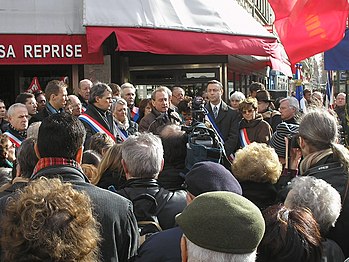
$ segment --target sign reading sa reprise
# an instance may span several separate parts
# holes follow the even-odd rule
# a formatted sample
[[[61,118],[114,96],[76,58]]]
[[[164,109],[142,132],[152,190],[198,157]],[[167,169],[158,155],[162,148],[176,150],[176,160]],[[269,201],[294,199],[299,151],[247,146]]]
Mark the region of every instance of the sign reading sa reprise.
[[[86,35],[0,35],[0,64],[18,65],[25,64],[103,64],[103,53],[101,49],[98,53],[88,53]]]

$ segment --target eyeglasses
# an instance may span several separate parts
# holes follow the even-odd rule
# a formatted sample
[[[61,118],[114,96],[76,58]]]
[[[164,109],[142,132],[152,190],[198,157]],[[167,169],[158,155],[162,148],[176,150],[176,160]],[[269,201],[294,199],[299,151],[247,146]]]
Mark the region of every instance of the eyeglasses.
[[[248,110],[244,110],[240,111],[243,113],[241,114],[247,114],[248,113],[249,114],[255,111],[254,109],[250,109]]]

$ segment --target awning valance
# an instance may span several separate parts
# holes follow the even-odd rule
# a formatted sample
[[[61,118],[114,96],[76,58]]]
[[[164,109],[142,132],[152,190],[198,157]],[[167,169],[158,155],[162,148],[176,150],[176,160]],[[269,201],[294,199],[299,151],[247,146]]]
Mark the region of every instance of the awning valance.
[[[125,51],[147,52],[157,54],[206,55],[252,55],[270,57],[270,61],[277,60],[280,64],[284,62],[280,56],[279,45],[276,37],[269,32],[235,1],[227,0],[194,0],[190,1],[180,0],[173,1],[167,0],[134,0],[124,1],[102,0],[98,1],[90,0],[84,0],[84,24],[86,30],[89,52],[93,53],[99,51],[103,43],[111,34],[115,33],[118,45],[116,50]],[[282,72],[290,76],[291,69]]]

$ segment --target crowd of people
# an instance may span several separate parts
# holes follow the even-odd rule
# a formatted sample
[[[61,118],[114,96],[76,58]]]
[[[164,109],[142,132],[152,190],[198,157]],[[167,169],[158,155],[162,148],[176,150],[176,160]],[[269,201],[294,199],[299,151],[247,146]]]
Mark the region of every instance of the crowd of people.
[[[135,88],[131,83],[117,84],[93,83],[87,79],[82,79],[73,94],[68,95],[66,83],[56,80],[50,81],[43,92],[19,94],[7,111],[4,102],[0,100],[0,232],[0,261],[237,261],[344,262],[349,256],[349,209],[348,190],[349,152],[346,146],[347,131],[345,93],[338,93],[334,110],[324,108],[322,93],[305,89],[302,102],[291,96],[274,101],[262,83],[251,83],[248,96],[238,91],[232,93],[228,102],[223,101],[223,85],[215,80],[208,82],[198,109],[193,114],[191,97],[186,96],[184,88],[160,86],[153,90],[151,97],[138,101]],[[191,141],[190,127],[183,131],[183,126],[197,126],[214,135],[207,140]],[[219,156],[216,160],[210,149],[214,144],[219,146]],[[201,151],[191,151],[192,142]],[[197,160],[188,166],[189,158]]]

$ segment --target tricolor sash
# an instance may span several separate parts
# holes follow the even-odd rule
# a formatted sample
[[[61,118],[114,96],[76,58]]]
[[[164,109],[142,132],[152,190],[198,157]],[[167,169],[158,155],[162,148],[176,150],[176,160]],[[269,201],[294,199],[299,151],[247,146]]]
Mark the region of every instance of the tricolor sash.
[[[131,115],[131,117],[134,122],[136,122],[138,120],[139,116],[139,108],[135,106],[132,108]]]
[[[111,137],[115,142],[116,140],[116,139],[113,134],[112,134],[104,127],[97,121],[93,118],[90,116],[86,114],[81,114],[78,118],[82,121],[86,123],[96,132],[104,133]]]
[[[206,108],[204,108],[205,112],[205,120],[209,122],[212,128],[215,130],[217,135],[220,140],[221,143],[224,144],[223,136],[222,135],[214,120],[212,118],[212,116],[211,116]]]
[[[246,128],[244,128],[240,130],[240,139],[242,148],[243,148],[251,143],[248,137],[247,133]]]
[[[123,143],[127,138],[128,136],[126,132],[122,132],[124,131],[122,130],[117,126],[116,127],[117,132],[119,136],[119,137]]]
[[[8,136],[10,140],[16,147],[17,148],[19,148],[22,142],[22,140],[21,140],[9,132],[7,130],[4,134]]]

